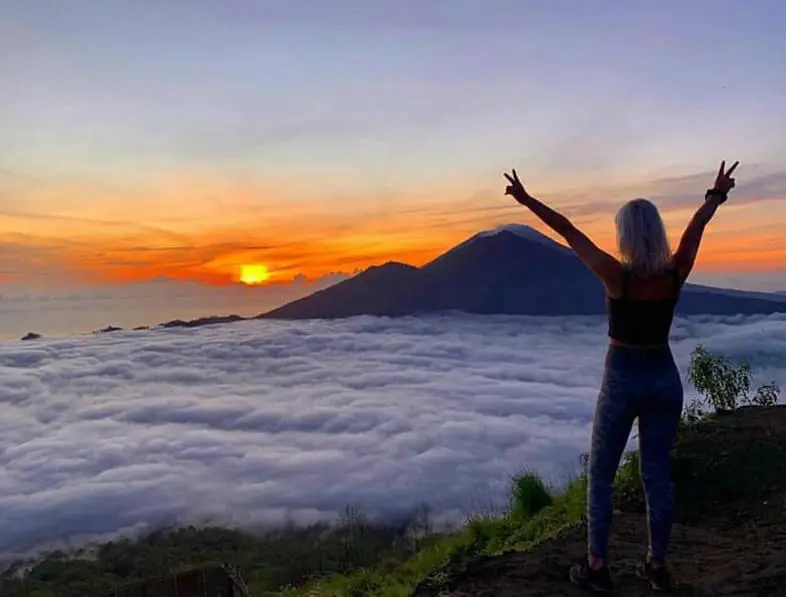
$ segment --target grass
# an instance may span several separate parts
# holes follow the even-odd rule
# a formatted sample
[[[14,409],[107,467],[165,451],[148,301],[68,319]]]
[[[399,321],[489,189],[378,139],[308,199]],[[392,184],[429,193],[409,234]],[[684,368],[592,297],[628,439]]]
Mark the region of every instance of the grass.
[[[550,488],[533,472],[525,472],[512,479],[510,508],[504,516],[471,518],[465,528],[455,533],[432,537],[428,544],[397,566],[386,567],[381,565],[342,575],[336,574],[284,591],[285,597],[408,597],[419,583],[435,590],[444,590],[449,588],[453,579],[467,563],[480,556],[497,555],[512,550],[525,549],[557,533],[564,527],[580,522],[584,516],[586,501],[586,476],[582,474],[571,481],[560,492]]]

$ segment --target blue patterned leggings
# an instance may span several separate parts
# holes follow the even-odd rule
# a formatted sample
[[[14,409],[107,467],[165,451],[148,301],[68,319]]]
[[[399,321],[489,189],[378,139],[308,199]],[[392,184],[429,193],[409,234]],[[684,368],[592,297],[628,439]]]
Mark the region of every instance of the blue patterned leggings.
[[[640,465],[640,472],[646,498],[649,541],[649,557],[656,562],[664,563],[670,537],[674,500],[670,472],[670,453],[675,437],[683,405],[683,389],[678,369],[668,346],[650,349],[638,349],[615,346],[610,346],[607,353],[604,376],[595,411],[588,469],[588,545],[591,554],[605,559],[612,520],[612,485],[634,421],[638,417]]]

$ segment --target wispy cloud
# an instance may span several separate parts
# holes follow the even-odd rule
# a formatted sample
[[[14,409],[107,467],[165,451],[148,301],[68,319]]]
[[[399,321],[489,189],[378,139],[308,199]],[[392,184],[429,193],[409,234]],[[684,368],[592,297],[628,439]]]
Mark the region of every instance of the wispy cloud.
[[[604,325],[600,318],[442,317],[389,320],[363,317],[341,322],[258,322],[189,330],[177,329],[32,342],[0,343],[2,421],[0,425],[0,553],[20,551],[51,541],[104,535],[166,522],[212,521],[279,524],[289,515],[298,522],[333,516],[346,504],[360,502],[371,514],[390,515],[424,500],[440,514],[453,517],[486,497],[502,507],[510,474],[530,466],[558,483],[588,445],[590,422],[602,370]],[[786,353],[786,318],[775,316],[743,319],[703,317],[676,321],[673,351],[683,372],[696,342],[735,358],[751,357],[756,375],[786,383],[781,364]]]
[[[641,196],[651,199],[664,212],[679,211],[699,207],[703,200],[704,191],[712,185],[714,172],[708,171],[677,177],[661,178],[633,185],[613,186],[560,194],[559,199],[567,202],[565,212],[575,216],[613,215],[626,200]],[[746,205],[766,201],[786,201],[786,169],[760,174],[748,179],[738,173],[738,186],[732,193],[729,205]]]

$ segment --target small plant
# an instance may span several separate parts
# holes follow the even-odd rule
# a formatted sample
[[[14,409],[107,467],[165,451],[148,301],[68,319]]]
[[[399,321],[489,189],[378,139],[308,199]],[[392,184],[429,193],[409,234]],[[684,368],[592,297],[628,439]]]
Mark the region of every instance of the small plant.
[[[753,404],[761,406],[771,406],[776,404],[780,389],[774,381],[760,386],[753,397],[749,396],[751,381],[751,364],[745,360],[736,366],[722,355],[710,353],[700,345],[692,353],[688,374],[688,378],[697,391],[705,397],[705,401],[717,411],[731,411],[744,404]],[[700,404],[691,403],[686,411],[686,420],[701,419]]]
[[[422,546],[425,540],[433,534],[433,528],[431,516],[431,510],[428,504],[420,502],[414,510],[411,515],[405,530],[405,539],[407,543],[407,549],[413,552],[419,550]]]
[[[640,483],[640,476],[639,472],[640,466],[640,460],[638,451],[633,450],[624,454],[620,465],[615,476],[615,482],[619,485],[632,485]]]
[[[757,389],[756,394],[752,397],[751,402],[756,405],[761,406],[774,406],[777,402],[780,390],[779,386],[774,382],[769,382],[771,383],[764,384]]]
[[[702,401],[698,399],[693,399],[690,403],[686,404],[683,412],[681,424],[689,426],[694,426],[701,422],[707,414],[702,404]]]
[[[513,482],[511,500],[511,517],[517,520],[526,520],[531,518],[539,512],[552,504],[553,500],[551,492],[538,475],[530,472],[525,472],[514,477]]]

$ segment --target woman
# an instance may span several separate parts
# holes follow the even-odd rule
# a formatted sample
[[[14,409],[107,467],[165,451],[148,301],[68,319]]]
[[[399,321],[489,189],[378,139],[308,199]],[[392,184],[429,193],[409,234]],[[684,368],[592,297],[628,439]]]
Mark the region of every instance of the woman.
[[[634,421],[638,417],[641,477],[646,497],[649,540],[648,554],[638,567],[638,574],[649,581],[653,589],[668,589],[671,583],[665,560],[670,535],[673,500],[669,458],[683,406],[683,387],[667,340],[680,290],[693,267],[705,227],[736,184],[732,174],[740,162],[736,162],[726,171],[722,161],[713,187],[706,192],[704,204],[699,207],[683,234],[676,252],[672,255],[660,215],[656,207],[647,199],[635,199],[622,206],[616,217],[619,260],[601,250],[566,218],[529,195],[513,169],[506,191],[564,238],[580,259],[603,283],[607,297],[610,342],[606,356],[604,376],[594,415],[588,472],[588,551],[586,560],[570,568],[569,577],[574,584],[599,592],[611,591],[613,585],[606,563],[606,553],[612,517],[612,484]]]

